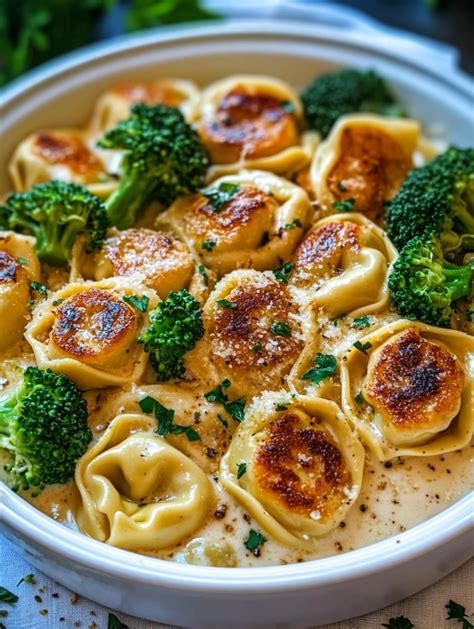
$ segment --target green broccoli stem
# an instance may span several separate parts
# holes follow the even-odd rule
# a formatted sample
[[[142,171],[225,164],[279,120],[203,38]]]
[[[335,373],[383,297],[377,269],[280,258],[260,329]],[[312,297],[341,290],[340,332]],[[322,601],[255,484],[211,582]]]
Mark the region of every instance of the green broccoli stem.
[[[0,402],[0,447],[8,450],[13,449],[10,442],[11,430],[11,420],[15,418],[14,412],[17,403],[16,396],[13,396]]]
[[[130,170],[121,181],[119,186],[108,198],[105,203],[108,216],[113,225],[120,229],[125,229],[131,226],[138,218],[144,205],[149,198],[156,184],[156,179],[140,171]]]
[[[468,296],[471,290],[472,280],[472,269],[467,265],[462,267],[452,268],[444,268],[443,273],[446,278],[452,301]]]
[[[474,217],[470,211],[467,204],[463,203],[457,203],[455,209],[455,214],[454,219],[462,225],[466,233],[470,235],[474,234]]]

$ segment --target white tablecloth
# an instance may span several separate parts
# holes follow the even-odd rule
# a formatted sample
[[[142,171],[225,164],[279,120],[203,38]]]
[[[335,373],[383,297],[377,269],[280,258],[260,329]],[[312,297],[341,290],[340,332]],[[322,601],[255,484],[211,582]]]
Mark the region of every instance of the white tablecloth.
[[[19,600],[15,605],[0,604],[0,609],[8,610],[8,616],[0,619],[7,629],[74,629],[78,626],[82,629],[107,629],[108,610],[92,602],[80,597],[72,605],[71,598],[73,593],[38,572],[16,554],[10,545],[0,536],[1,577],[0,584],[19,596]],[[468,611],[474,611],[474,559],[444,579],[431,587],[402,602],[366,616],[332,625],[324,625],[322,629],[377,629],[390,618],[403,615],[411,619],[416,629],[461,629],[461,625],[454,621],[445,620],[446,615],[445,604],[451,599],[465,606]],[[170,626],[141,620],[116,612],[117,617],[131,629],[157,629]],[[36,584],[32,585],[26,583],[16,586],[19,580],[30,573],[35,574]],[[48,610],[46,615],[40,614],[41,610]]]

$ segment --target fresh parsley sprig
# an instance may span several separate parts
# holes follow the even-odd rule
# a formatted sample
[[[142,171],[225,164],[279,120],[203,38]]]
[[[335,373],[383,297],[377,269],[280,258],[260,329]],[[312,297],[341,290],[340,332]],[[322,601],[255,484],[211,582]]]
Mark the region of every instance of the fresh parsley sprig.
[[[337,366],[337,360],[335,356],[328,354],[318,353],[314,359],[315,367],[309,370],[303,375],[303,379],[310,380],[314,384],[320,384],[325,379],[330,377],[335,373]]]
[[[156,418],[158,425],[156,430],[157,434],[164,437],[170,434],[179,435],[184,433],[189,441],[196,441],[200,440],[200,436],[196,430],[190,426],[184,426],[173,423],[175,411],[164,406],[161,403],[150,396],[147,396],[139,401],[139,405],[142,411],[147,414],[154,414]]]
[[[245,413],[245,407],[246,403],[244,399],[240,398],[235,400],[230,400],[225,392],[229,388],[231,384],[230,380],[225,379],[214,389],[204,394],[205,399],[209,402],[214,403],[219,403],[223,405],[225,411],[235,420],[239,422],[243,421]]]

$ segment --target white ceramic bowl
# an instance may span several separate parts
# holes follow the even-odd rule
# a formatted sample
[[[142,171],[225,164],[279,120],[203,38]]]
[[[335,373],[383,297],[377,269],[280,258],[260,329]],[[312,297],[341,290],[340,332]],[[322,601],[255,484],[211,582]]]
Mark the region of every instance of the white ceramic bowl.
[[[294,565],[239,569],[200,567],[156,560],[107,546],[67,529],[39,512],[2,485],[1,490],[1,519],[3,532],[21,554],[37,568],[82,595],[110,607],[144,618],[191,627],[312,626],[366,613],[410,595],[436,581],[469,559],[472,549],[470,534],[474,513],[474,496],[467,496],[432,519],[385,541],[345,554]],[[147,78],[163,75],[190,78],[202,84],[236,72],[266,73],[285,79],[299,88],[312,79],[315,74],[342,65],[374,67],[387,77],[415,117],[421,119],[426,126],[443,123],[450,140],[463,145],[472,144],[472,85],[454,68],[452,55],[429,53],[423,45],[398,41],[379,34],[375,31],[315,27],[294,23],[255,23],[217,24],[159,34],[141,35],[86,49],[37,70],[4,91],[2,146],[5,161],[17,143],[28,133],[41,127],[82,123],[89,118],[94,100],[103,89],[117,80]],[[6,168],[0,173],[0,191],[7,191]]]

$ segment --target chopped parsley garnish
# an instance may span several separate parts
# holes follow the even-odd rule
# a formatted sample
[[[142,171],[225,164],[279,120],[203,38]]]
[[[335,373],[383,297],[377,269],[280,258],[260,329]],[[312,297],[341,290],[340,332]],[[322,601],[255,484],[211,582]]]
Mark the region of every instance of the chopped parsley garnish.
[[[367,350],[371,348],[372,346],[372,344],[370,342],[362,343],[360,341],[356,341],[353,345],[354,347],[360,351],[365,354],[367,354]]]
[[[110,613],[109,612],[108,619],[107,629],[128,629],[128,625],[126,625],[119,620],[114,614]]]
[[[47,296],[47,289],[45,285],[41,283],[36,281],[32,281],[31,284],[31,289],[41,295],[45,297]]]
[[[342,212],[350,212],[354,210],[355,199],[353,198],[343,200],[332,203],[332,207],[336,210]]]
[[[371,323],[367,315],[354,319],[353,323],[353,327],[360,329],[368,327],[370,327]]]
[[[336,372],[337,362],[336,357],[328,354],[318,353],[314,359],[315,367],[306,372],[303,376],[303,379],[307,380],[311,380],[313,384],[319,384],[325,379],[332,376]]]
[[[11,604],[15,603],[19,600],[17,595],[14,594],[5,588],[0,586],[0,601],[3,602]]]
[[[359,392],[354,398],[354,399],[357,404],[361,404],[364,403],[365,400],[363,396],[362,392]]]
[[[126,296],[122,298],[124,302],[141,312],[144,313],[147,311],[149,303],[149,297],[145,295],[140,296],[134,295]]]
[[[247,464],[244,462],[240,462],[242,463],[237,464],[237,472],[236,476],[238,480],[239,479],[246,473]]]
[[[235,309],[237,308],[237,304],[226,299],[218,299],[220,300],[216,300],[216,303],[219,308],[224,308]]]
[[[290,113],[291,114],[295,113],[295,107],[293,103],[289,101],[283,101],[280,106],[286,113]]]
[[[209,402],[214,403],[219,403],[223,405],[225,411],[236,421],[241,422],[244,418],[246,401],[242,398],[230,401],[225,391],[229,388],[231,383],[227,378],[221,383],[216,388],[209,392],[204,394],[205,399]]]
[[[36,584],[36,580],[33,574],[29,574],[24,577],[17,583],[17,588],[20,584],[25,583],[34,585]]]
[[[261,343],[258,342],[253,346],[251,351],[256,354],[260,352],[262,346]]]
[[[288,409],[288,407],[284,404],[276,404],[275,409],[277,411],[284,411]]]
[[[286,322],[282,321],[278,321],[273,323],[270,327],[270,331],[273,335],[285,337],[291,337],[291,330],[289,326]]]
[[[469,322],[473,322],[474,320],[474,310],[466,310],[466,320]]]
[[[302,223],[299,219],[296,219],[291,222],[286,224],[285,223],[284,229],[289,230],[291,230],[297,228],[303,228],[303,224]]]
[[[388,629],[414,629],[413,623],[407,618],[403,616],[398,617],[389,619],[388,623],[382,624],[382,627],[386,627]]]
[[[332,319],[333,325],[336,327],[338,327],[339,321],[344,319],[347,315],[344,313],[342,313],[342,314]]]
[[[203,264],[199,264],[197,268],[198,268],[198,272],[199,272],[203,279],[204,285],[207,287],[209,284],[209,279],[206,270],[205,266]]]
[[[250,529],[248,538],[244,542],[245,547],[255,555],[258,556],[260,555],[260,547],[268,540],[263,535],[254,529]]]
[[[338,190],[342,192],[346,192],[348,190],[342,182],[338,182],[337,186]]]
[[[240,185],[235,183],[222,182],[217,188],[209,188],[201,191],[201,194],[208,199],[208,205],[212,207],[215,212],[219,212],[227,202],[231,200],[240,189]]]
[[[201,246],[203,250],[210,252],[214,247],[217,243],[217,241],[204,241]]]
[[[273,271],[274,275],[277,280],[286,284],[288,283],[292,269],[293,269],[294,265],[293,263],[286,263],[277,269]]]
[[[27,259],[23,257],[17,257],[17,260],[19,264],[24,265],[28,264],[28,259]]]
[[[64,299],[60,298],[52,300],[52,304],[55,308],[64,302]]]
[[[170,434],[179,435],[184,433],[189,441],[195,441],[200,440],[200,436],[195,429],[189,426],[182,426],[173,423],[175,411],[173,409],[169,409],[162,405],[160,402],[149,396],[147,396],[138,402],[142,412],[149,414],[154,413],[157,420],[158,426],[156,430],[157,434],[164,437]]]
[[[452,619],[458,620],[459,623],[462,623],[462,629],[473,629],[474,625],[470,621],[467,616],[465,607],[461,605],[450,599],[448,603],[445,606],[448,612],[447,620]]]

